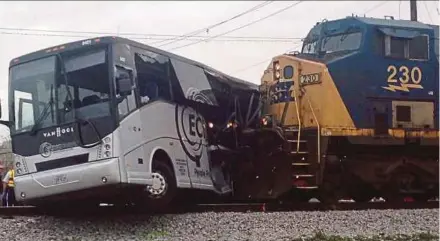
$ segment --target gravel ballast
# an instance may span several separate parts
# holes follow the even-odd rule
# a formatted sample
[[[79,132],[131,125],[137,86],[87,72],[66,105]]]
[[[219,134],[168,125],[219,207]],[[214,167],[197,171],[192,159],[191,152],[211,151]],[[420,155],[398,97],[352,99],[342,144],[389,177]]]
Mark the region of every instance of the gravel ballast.
[[[11,219],[0,219],[0,236],[8,241],[19,240],[33,240],[37,241],[56,240],[164,240],[170,241],[185,240],[201,241],[214,240],[249,240],[253,241],[286,240],[304,240],[319,233],[327,235],[336,235],[349,238],[359,235],[370,237],[377,235],[389,236],[394,235],[417,235],[430,233],[438,236],[439,220],[439,209],[420,209],[418,210],[380,210],[358,211],[300,212],[252,213],[201,213],[157,216],[136,215],[116,216],[103,218],[93,217],[84,218],[34,217],[15,217]]]

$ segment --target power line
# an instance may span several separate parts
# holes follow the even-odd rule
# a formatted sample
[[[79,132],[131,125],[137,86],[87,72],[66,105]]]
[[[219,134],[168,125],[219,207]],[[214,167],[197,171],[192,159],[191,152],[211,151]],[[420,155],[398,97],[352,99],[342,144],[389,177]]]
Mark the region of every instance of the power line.
[[[178,41],[197,34],[207,31],[214,28],[231,21],[233,20],[249,13],[257,10],[267,5],[272,3],[274,1],[267,1],[260,4],[251,8],[228,19],[212,25],[196,30],[186,34],[180,36],[176,38],[170,38],[171,42],[166,43],[158,46],[159,47],[165,46]],[[168,40],[164,40],[152,44],[158,44],[166,41]]]
[[[266,59],[262,61],[252,64],[243,68],[239,69],[235,71],[234,70],[234,74],[247,70],[260,65],[261,64],[265,63],[273,58],[273,57]]]
[[[273,57],[266,59],[262,61],[260,61],[248,66],[235,71],[234,74],[247,70],[260,65],[272,59]],[[365,14],[376,9],[381,6],[387,3],[386,1],[384,2],[382,2],[374,6],[366,11],[365,11],[364,15]],[[286,52],[288,52],[294,49],[303,43],[299,43],[294,47],[285,51]],[[399,3],[399,13],[400,11],[400,1]],[[399,14],[400,16],[400,13]]]
[[[260,65],[272,59],[274,57],[271,57],[262,61],[257,62],[243,68],[239,69],[235,71],[234,70],[234,74],[247,70]],[[295,49],[301,45],[302,45],[302,43],[300,40],[294,47],[290,48],[289,49],[285,51],[285,53],[289,52]]]
[[[279,10],[262,18],[256,20],[249,23],[233,29],[223,33],[210,37],[205,40],[204,41],[213,39],[230,33],[249,26],[256,23],[264,20],[268,18],[276,15],[293,7],[303,2],[304,1],[299,1],[297,2]],[[167,51],[169,51],[174,50],[189,46],[199,43],[203,41],[198,41],[193,43],[192,43],[175,47]]]
[[[250,69],[266,62],[272,59],[274,57],[270,57],[272,58],[266,59],[264,60],[253,64],[246,67],[240,69],[234,72],[236,75],[236,73],[244,71]],[[388,2],[381,2],[368,10],[363,14],[365,14],[387,3]],[[294,47],[290,49],[285,51],[286,52],[288,52],[294,49],[303,43],[299,43],[301,44],[298,44]],[[399,4],[400,6],[400,3]]]
[[[380,3],[376,5],[364,12],[364,14],[365,14],[372,11],[385,4],[389,2],[387,1],[382,1],[384,2],[380,2]]]
[[[433,20],[432,19],[430,12],[428,9],[426,2],[423,1],[424,6],[426,11],[427,11],[428,15],[429,18],[431,23],[434,24],[435,24]]]
[[[274,1],[266,1],[230,18],[221,22],[203,28],[184,35],[159,34],[153,34],[131,33],[119,33],[119,30],[116,35],[121,36],[144,36],[167,37],[171,37],[166,39],[161,39],[161,42],[171,40],[182,38],[192,37],[206,37],[204,36],[194,36],[194,35],[219,26],[235,19],[251,12],[259,9],[267,5],[272,3]],[[20,28],[16,28],[0,27],[0,30],[15,31],[30,31],[34,32],[55,33],[85,34],[106,35],[114,35],[116,34],[112,32],[92,31],[84,31],[62,30],[46,30],[40,29]],[[81,36],[84,37],[89,37],[87,36]],[[72,36],[75,37],[77,36]],[[155,44],[157,43],[152,43]],[[166,43],[169,44],[171,43]]]
[[[242,37],[237,38],[215,39],[212,41],[223,42],[269,42],[290,43],[296,40],[300,38],[285,38],[279,37],[281,38],[273,37],[248,37],[250,38]],[[0,31],[0,34],[7,35],[22,35],[29,36],[52,37],[61,37],[82,38],[89,38],[93,36],[79,35],[56,34],[39,33],[7,32]],[[167,38],[153,37],[131,37],[131,39],[136,40],[164,40]],[[186,39],[182,41],[206,41],[207,37],[204,38],[200,37],[197,38],[191,37],[191,39]]]
[[[15,31],[28,31],[37,32],[58,33],[64,33],[85,34],[106,35],[115,35],[115,33],[113,32],[92,31],[85,31],[65,30],[49,30],[41,29],[21,28],[16,28],[0,27],[0,30]],[[168,35],[154,34],[134,33],[126,32],[128,33],[119,33],[119,35],[134,36],[170,36]]]
[[[109,32],[103,32],[81,31],[76,31],[54,30],[31,29],[27,28],[12,28],[0,27],[0,30],[13,31],[18,31],[37,32],[48,33],[54,36],[58,36],[51,33],[64,33],[59,35],[60,36],[65,36],[82,37],[87,38],[94,37],[96,36],[82,35],[77,34],[83,34],[106,35],[114,35],[117,33]],[[119,36],[142,36],[140,37],[129,37],[135,39],[148,39],[154,37],[180,37],[180,35],[166,34],[151,34],[129,33],[119,33]],[[249,39],[261,39],[261,38],[265,39],[269,38],[278,39],[297,39],[299,38],[281,37],[276,37],[248,36],[228,36],[223,38],[240,39],[240,38]],[[190,38],[194,37],[203,38],[207,38],[207,36],[195,35],[193,36],[189,36]],[[75,35],[67,34],[67,33],[72,33]],[[40,34],[43,35],[45,34]]]
[[[398,13],[399,15],[399,19],[401,19],[401,0],[399,0],[399,9]]]

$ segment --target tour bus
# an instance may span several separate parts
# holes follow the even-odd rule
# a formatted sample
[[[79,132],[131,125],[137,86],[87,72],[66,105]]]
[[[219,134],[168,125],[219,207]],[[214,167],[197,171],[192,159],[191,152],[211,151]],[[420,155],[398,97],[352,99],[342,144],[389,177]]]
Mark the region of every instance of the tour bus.
[[[9,121],[2,121],[11,129],[12,147],[15,155],[16,183],[15,190],[17,201],[27,204],[40,205],[82,198],[101,201],[107,197],[128,196],[152,205],[162,205],[170,202],[178,189],[199,189],[221,194],[231,194],[231,183],[220,167],[212,162],[212,151],[219,146],[211,143],[209,129],[223,130],[232,127],[231,116],[246,118],[242,123],[249,124],[258,117],[258,98],[252,99],[259,93],[257,85],[229,76],[202,64],[125,38],[107,36],[68,43],[27,54],[11,61],[9,71]],[[238,103],[249,105],[248,112],[235,112]]]

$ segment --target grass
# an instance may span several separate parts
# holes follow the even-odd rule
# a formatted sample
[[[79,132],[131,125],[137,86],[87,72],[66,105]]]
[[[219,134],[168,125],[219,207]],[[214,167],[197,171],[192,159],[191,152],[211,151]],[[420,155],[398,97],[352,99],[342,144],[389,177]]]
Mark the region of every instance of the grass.
[[[383,235],[377,235],[370,237],[361,236],[351,237],[344,237],[336,235],[326,235],[321,232],[316,232],[313,237],[300,238],[292,240],[294,241],[430,241],[439,240],[439,235],[431,233],[422,233],[411,235],[404,235],[402,234],[389,236]]]

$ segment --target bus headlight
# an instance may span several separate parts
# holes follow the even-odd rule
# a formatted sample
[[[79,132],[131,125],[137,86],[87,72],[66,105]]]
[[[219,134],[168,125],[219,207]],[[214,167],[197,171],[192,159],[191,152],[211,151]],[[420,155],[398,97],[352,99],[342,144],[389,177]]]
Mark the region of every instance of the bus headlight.
[[[112,156],[112,138],[110,134],[109,136],[107,136],[102,139],[102,143],[100,147],[98,149],[98,159],[101,158],[108,158]]]
[[[26,174],[27,172],[28,174],[28,170],[25,158],[19,155],[16,155],[14,159],[14,162],[17,176]]]

